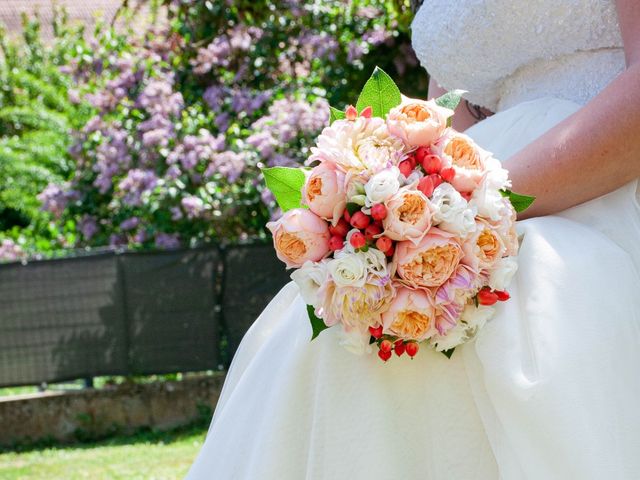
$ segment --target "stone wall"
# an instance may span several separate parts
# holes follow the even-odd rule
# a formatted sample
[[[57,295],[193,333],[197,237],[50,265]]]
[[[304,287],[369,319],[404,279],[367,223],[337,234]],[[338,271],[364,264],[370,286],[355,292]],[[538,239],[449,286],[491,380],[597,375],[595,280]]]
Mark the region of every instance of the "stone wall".
[[[180,381],[143,384],[125,384],[108,388],[61,392],[49,392],[0,398],[0,445],[6,446],[43,441],[67,442],[98,438],[117,433],[131,433],[142,427],[163,430],[189,424],[211,414],[219,397],[225,374],[215,374],[211,376],[190,377]]]

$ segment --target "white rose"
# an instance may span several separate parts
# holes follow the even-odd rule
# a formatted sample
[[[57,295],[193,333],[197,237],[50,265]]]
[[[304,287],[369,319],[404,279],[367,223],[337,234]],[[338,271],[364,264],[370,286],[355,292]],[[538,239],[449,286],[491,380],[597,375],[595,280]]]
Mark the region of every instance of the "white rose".
[[[517,270],[518,265],[514,257],[506,257],[500,259],[490,271],[489,284],[490,287],[495,290],[505,290],[509,285],[513,277]]]
[[[475,208],[468,203],[450,183],[443,183],[435,189],[431,201],[434,208],[433,223],[443,230],[459,236],[462,238],[475,231],[476,227],[475,217],[476,213]]]
[[[400,171],[396,166],[392,166],[392,167],[384,169],[372,176],[365,185],[366,201],[368,206],[386,201],[390,197],[397,192],[400,187],[400,179],[399,181]]]
[[[379,277],[384,277],[388,275],[387,266],[387,262],[386,257],[384,253],[377,249],[370,248],[367,252],[359,252],[358,255],[361,255],[367,267],[367,271],[371,274],[375,275]]]
[[[319,262],[306,261],[301,267],[293,272],[290,276],[293,281],[298,285],[301,296],[306,303],[315,307],[320,303],[318,296],[318,290],[326,281],[328,277],[328,273],[327,266],[328,260],[323,260]]]
[[[366,281],[367,275],[367,265],[363,257],[356,253],[351,253],[341,250],[335,253],[334,259],[328,262],[328,270],[336,286],[341,287],[363,287]]]
[[[452,328],[443,336],[436,334],[431,337],[429,341],[431,346],[438,352],[449,350],[458,346],[465,342],[467,339],[467,326],[459,322],[458,324]]]
[[[343,328],[339,328],[338,333],[339,345],[346,349],[350,352],[357,355],[362,355],[366,353],[368,354],[372,352],[372,348],[369,344],[370,334],[367,332],[361,332],[355,329],[348,332]]]
[[[479,305],[478,307],[472,304],[468,304],[465,308],[461,315],[460,320],[461,322],[466,324],[468,329],[468,336],[472,336],[476,331],[483,327],[486,323],[494,314],[494,309],[488,306]]]
[[[502,195],[499,190],[501,181],[502,172],[499,170],[488,172],[483,179],[479,187],[474,191],[470,200],[469,205],[475,208],[478,215],[493,221],[499,221],[502,217],[511,215],[507,208]],[[504,172],[507,170],[500,169]]]

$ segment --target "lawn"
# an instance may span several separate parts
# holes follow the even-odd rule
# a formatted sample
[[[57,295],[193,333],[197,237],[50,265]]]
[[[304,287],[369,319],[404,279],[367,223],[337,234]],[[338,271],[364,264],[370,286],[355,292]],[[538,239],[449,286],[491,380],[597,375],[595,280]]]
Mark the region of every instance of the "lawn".
[[[33,449],[20,452],[0,452],[0,479],[5,480],[54,480],[58,479],[71,480],[81,479],[108,480],[122,479],[133,480],[164,480],[183,479],[203,443],[207,428],[201,426],[169,432],[144,432],[131,437],[118,437],[95,443]]]

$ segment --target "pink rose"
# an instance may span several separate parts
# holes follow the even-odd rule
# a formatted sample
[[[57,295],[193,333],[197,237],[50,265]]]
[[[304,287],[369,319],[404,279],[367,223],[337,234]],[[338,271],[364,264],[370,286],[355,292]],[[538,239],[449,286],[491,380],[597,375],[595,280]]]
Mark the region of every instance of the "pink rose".
[[[468,300],[475,294],[482,285],[484,279],[465,265],[460,264],[450,278],[440,287],[436,290],[435,297],[435,304],[437,311],[435,325],[439,335],[443,335],[449,330],[455,326]]]
[[[476,232],[467,239],[463,245],[464,256],[461,262],[467,265],[477,273],[490,268],[505,255],[507,249],[503,240],[497,229],[487,221],[480,219],[476,221],[477,227]]]
[[[317,261],[323,258],[329,250],[329,243],[330,235],[327,223],[308,209],[297,208],[288,211],[278,220],[274,222],[268,222],[266,226],[272,232],[274,244],[278,258],[286,264],[287,268],[297,268],[302,266],[305,261]]]
[[[425,288],[440,287],[450,278],[458,266],[463,255],[463,251],[456,237],[452,234],[433,227],[416,246],[410,242],[401,242],[396,245],[394,260],[401,283],[413,288]]]
[[[401,104],[391,110],[387,116],[387,125],[390,132],[400,138],[408,145],[412,147],[429,146],[439,138],[445,130],[448,118],[452,116],[454,112],[452,110],[438,106],[433,99],[427,101],[405,97],[403,96]]]
[[[387,209],[387,216],[383,219],[384,234],[393,240],[400,241],[408,240],[414,243],[418,243],[424,236],[431,226],[431,206],[427,197],[420,191],[409,186],[406,186],[401,188],[384,203]]]
[[[471,192],[477,188],[482,180],[485,169],[485,160],[490,157],[490,154],[482,149],[468,136],[450,129],[445,134],[432,148],[433,153],[439,155],[442,160],[445,167],[453,167],[455,171],[451,184],[460,192]]]
[[[436,332],[434,326],[436,313],[430,293],[423,290],[412,290],[408,288],[399,286],[396,291],[396,295],[387,311],[382,314],[384,333],[396,336],[405,340],[412,340],[421,341],[427,339]]]
[[[312,212],[328,221],[337,221],[342,214],[346,205],[346,197],[344,189],[345,178],[345,174],[337,170],[334,164],[327,162],[323,162],[312,169],[306,180],[305,184],[302,190],[302,195],[303,203],[307,205]]]

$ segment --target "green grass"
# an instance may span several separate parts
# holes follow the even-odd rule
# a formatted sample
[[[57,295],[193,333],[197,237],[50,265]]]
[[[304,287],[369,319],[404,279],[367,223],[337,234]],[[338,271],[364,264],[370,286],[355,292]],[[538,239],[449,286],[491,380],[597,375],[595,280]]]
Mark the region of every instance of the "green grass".
[[[200,426],[168,432],[143,432],[131,437],[117,437],[95,443],[32,449],[24,451],[0,453],[0,479],[5,480],[63,480],[91,479],[96,480],[164,480],[183,479],[203,443],[207,427]]]

